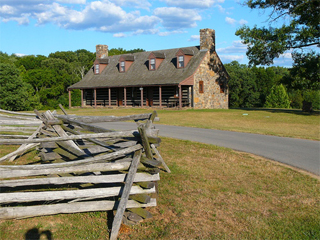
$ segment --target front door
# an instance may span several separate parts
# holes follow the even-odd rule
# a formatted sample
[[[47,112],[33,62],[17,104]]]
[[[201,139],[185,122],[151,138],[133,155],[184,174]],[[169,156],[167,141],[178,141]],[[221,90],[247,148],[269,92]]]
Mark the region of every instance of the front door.
[[[153,107],[153,87],[148,87],[147,90],[146,98],[146,102],[147,106],[151,107],[152,105]]]
[[[124,96],[123,89],[122,88],[118,88],[117,95],[117,101],[118,105],[117,103],[118,106],[123,106],[123,100]]]

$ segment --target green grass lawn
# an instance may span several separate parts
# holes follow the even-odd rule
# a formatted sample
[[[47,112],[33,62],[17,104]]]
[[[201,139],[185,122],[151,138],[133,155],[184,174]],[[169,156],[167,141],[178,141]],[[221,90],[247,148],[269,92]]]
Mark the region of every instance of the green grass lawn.
[[[320,239],[320,178],[266,159],[249,154],[234,151],[230,149],[205,144],[167,138],[163,138],[159,149],[162,156],[171,170],[171,175],[162,171],[158,189],[157,206],[148,210],[153,213],[153,217],[135,226],[122,226],[120,230],[119,239],[278,239]],[[241,110],[157,110],[161,123],[174,125],[209,128],[226,130],[250,132],[319,140],[319,115],[291,111]],[[77,214],[63,214],[16,220],[0,221],[0,239],[28,239],[31,235],[40,239],[70,239],[108,239],[108,214],[104,212],[94,212]],[[71,114],[84,115],[127,115],[151,112],[153,109],[109,109],[105,108],[91,109],[75,109],[66,110]],[[24,164],[31,161],[37,161],[36,151],[31,151],[18,160],[13,164]],[[0,157],[12,151],[18,147],[0,146]]]
[[[304,113],[298,110],[279,110],[275,109],[267,110],[262,109],[256,110],[242,110],[238,109],[218,110],[195,110],[191,109],[177,110],[150,109],[132,108],[120,108],[116,109],[100,108],[95,109],[91,108],[73,108],[68,110],[69,114],[86,115],[113,115],[118,116],[135,114],[148,113],[156,110],[160,118],[159,124],[182,126],[195,127],[211,129],[234,131],[279,136],[316,140],[320,140],[320,115],[318,111],[312,114]]]
[[[159,151],[173,173],[162,172],[158,188],[157,207],[148,209],[153,213],[153,218],[131,227],[123,226],[120,231],[119,239],[285,239],[320,239],[320,183],[319,179],[271,161],[245,153],[236,152],[229,149],[188,141],[163,138]],[[17,220],[0,221],[0,239],[25,239],[26,235],[32,233],[37,234],[42,233],[42,240],[47,233],[54,239],[108,239],[108,217],[106,212],[93,212],[77,214],[64,214]],[[17,164],[29,161],[36,156],[35,152],[30,152],[18,160]],[[11,151],[0,147],[0,155]]]

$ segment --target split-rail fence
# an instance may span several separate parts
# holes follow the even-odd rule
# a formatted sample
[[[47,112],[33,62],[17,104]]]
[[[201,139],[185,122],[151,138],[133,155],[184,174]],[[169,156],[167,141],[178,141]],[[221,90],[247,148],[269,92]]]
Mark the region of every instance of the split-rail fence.
[[[47,111],[40,114],[36,109],[34,114],[26,114],[11,121],[1,121],[0,132],[11,132],[27,133],[24,135],[4,134],[0,135],[0,144],[19,144],[18,149],[4,156],[0,156],[0,220],[16,219],[65,213],[73,213],[95,211],[111,211],[115,213],[109,239],[117,239],[121,223],[132,224],[153,216],[146,208],[156,206],[156,185],[160,178],[159,174],[160,170],[171,172],[168,168],[157,149],[161,141],[158,135],[158,130],[152,125],[157,118],[157,113],[134,115],[121,117],[107,116],[81,116],[69,115],[60,104],[63,115],[59,115],[55,112]],[[132,120],[137,123],[137,129],[129,131],[115,131],[96,126],[96,122],[127,121]],[[39,161],[26,164],[9,164],[13,161],[19,162],[19,156],[35,148],[38,152]],[[3,113],[16,114],[18,113],[0,110]],[[35,127],[27,124],[31,123],[40,125]],[[35,131],[31,135],[27,134],[31,131]],[[17,127],[17,123],[24,126]],[[16,126],[10,126],[9,122]]]

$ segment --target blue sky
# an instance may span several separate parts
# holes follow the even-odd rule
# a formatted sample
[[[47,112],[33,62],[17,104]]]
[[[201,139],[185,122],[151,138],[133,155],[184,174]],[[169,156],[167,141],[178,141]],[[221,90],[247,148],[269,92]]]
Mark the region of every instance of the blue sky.
[[[120,47],[128,50],[136,48],[141,48],[148,51],[193,46],[199,45],[199,30],[203,28],[211,28],[216,30],[216,50],[224,64],[236,60],[244,64],[249,63],[245,55],[246,46],[242,44],[239,37],[235,36],[235,31],[244,24],[251,27],[255,25],[262,26],[267,24],[268,13],[250,9],[244,6],[237,0],[0,0],[0,51],[10,54],[33,55],[46,55],[58,51],[74,51],[82,48],[95,53],[96,44],[105,44],[112,48]],[[291,53],[287,53],[275,61],[275,66],[292,66]]]

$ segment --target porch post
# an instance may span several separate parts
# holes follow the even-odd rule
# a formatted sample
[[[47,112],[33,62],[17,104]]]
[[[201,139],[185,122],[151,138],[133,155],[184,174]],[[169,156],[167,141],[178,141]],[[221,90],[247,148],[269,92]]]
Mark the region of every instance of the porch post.
[[[124,103],[125,107],[127,107],[127,103],[126,92],[126,87],[124,87]]]
[[[79,106],[83,107],[83,89],[81,89],[81,105]]]
[[[109,100],[108,98],[109,102],[109,107],[111,107],[111,88],[108,88],[108,96]]]
[[[69,99],[69,108],[71,108],[71,90],[68,89]]]
[[[94,105],[95,109],[97,105],[96,99],[97,101],[97,96],[96,92],[97,92],[95,87],[94,92]]]
[[[140,87],[141,95],[141,107],[143,107],[143,87]]]
[[[182,106],[182,88],[180,84],[179,86],[179,107],[181,110]]]
[[[162,107],[162,88],[163,87],[159,86],[159,107]]]

